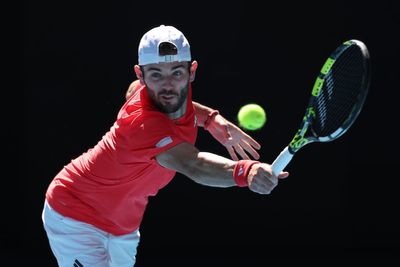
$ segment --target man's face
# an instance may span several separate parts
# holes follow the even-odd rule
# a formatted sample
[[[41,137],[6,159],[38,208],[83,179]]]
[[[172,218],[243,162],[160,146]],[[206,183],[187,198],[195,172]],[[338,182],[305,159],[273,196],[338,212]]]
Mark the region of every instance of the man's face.
[[[151,64],[143,66],[144,73],[144,80],[150,97],[159,110],[165,113],[173,113],[180,109],[184,103],[187,97],[190,75],[189,66],[189,62],[171,62],[167,63]]]

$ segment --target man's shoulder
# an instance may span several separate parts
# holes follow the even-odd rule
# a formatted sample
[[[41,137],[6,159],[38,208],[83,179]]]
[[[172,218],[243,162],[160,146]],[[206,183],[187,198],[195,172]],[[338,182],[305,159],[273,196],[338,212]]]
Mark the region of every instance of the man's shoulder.
[[[139,80],[136,80],[132,82],[129,86],[125,96],[127,101],[140,87],[144,87],[143,86],[140,82]]]

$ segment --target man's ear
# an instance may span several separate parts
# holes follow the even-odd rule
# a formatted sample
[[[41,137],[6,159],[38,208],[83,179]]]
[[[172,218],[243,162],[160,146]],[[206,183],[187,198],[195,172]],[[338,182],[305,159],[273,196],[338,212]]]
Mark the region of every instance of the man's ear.
[[[191,64],[190,69],[190,82],[193,82],[195,78],[196,71],[198,66],[198,62],[197,61],[193,61]]]
[[[139,65],[135,65],[134,68],[135,73],[137,78],[139,79],[141,84],[143,85],[145,84],[144,82],[144,78],[143,73]]]

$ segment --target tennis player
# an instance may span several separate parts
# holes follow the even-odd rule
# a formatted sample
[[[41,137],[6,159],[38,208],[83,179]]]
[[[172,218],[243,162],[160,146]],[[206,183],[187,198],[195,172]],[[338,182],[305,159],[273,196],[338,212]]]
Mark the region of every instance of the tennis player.
[[[115,123],[97,144],[69,163],[55,176],[47,189],[42,217],[50,246],[59,266],[119,266],[134,266],[140,237],[139,230],[149,196],[153,196],[171,181],[177,171],[200,184],[216,187],[241,186],[261,194],[269,194],[278,183],[278,179],[288,177],[288,172],[282,172],[277,176],[272,175],[270,164],[258,162],[260,145],[238,127],[221,116],[218,111],[192,101],[192,87],[198,63],[192,60],[189,43],[183,34],[175,27],[162,25],[146,32],[139,43],[138,56],[138,64],[133,67],[138,79],[131,84],[126,94],[127,100],[118,113]],[[209,131],[220,143],[226,147],[232,159],[205,152],[201,152],[194,146],[199,126]]]

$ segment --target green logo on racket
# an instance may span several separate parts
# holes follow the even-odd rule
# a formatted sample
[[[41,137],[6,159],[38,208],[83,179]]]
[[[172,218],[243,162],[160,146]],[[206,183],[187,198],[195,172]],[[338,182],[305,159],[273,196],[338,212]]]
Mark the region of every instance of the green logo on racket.
[[[312,90],[312,95],[316,97],[319,96],[322,86],[323,86],[325,77],[331,69],[336,60],[331,58],[328,58],[321,69],[319,77],[317,77]]]
[[[295,152],[305,145],[310,142],[307,138],[305,138],[302,136],[298,134],[297,133],[289,145],[292,149]]]
[[[313,87],[312,91],[312,95],[315,97],[317,97],[319,95],[324,82],[324,79],[319,77],[318,76]]]
[[[308,129],[308,125],[310,124],[311,120],[315,118],[316,114],[316,113],[313,107],[308,107],[306,111],[306,113],[303,119],[302,127],[298,130],[296,134],[292,140],[289,145],[293,152],[295,152],[305,145],[311,142],[311,140],[307,138],[303,137]]]
[[[330,58],[329,57],[323,66],[321,70],[321,73],[325,75],[329,72],[335,62],[335,59]]]

